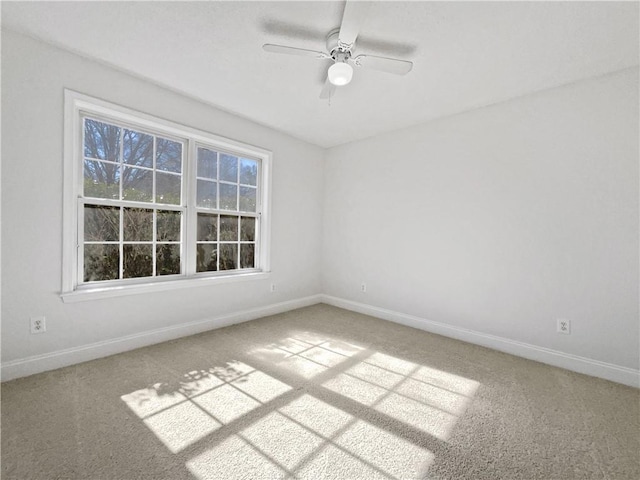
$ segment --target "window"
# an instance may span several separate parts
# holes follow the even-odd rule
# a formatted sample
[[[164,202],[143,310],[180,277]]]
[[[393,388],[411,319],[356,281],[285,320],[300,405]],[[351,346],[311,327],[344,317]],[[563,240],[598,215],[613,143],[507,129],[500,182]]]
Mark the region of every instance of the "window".
[[[119,107],[66,90],[65,147],[65,245],[63,299],[73,298],[74,294],[92,292],[131,293],[142,290],[174,288],[188,285],[189,280],[216,281],[247,279],[268,271],[268,182],[271,154],[266,151]]]

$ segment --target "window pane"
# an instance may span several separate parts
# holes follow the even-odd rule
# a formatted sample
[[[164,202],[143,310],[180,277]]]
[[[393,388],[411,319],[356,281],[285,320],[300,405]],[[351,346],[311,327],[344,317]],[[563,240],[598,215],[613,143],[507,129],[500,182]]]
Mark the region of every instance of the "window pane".
[[[197,272],[213,271],[217,271],[217,244],[197,244]]]
[[[84,126],[84,156],[98,159],[114,161],[119,161],[120,144],[120,128],[109,124],[89,119],[85,119]]]
[[[217,183],[203,180],[197,180],[197,206],[201,207],[212,208],[217,208],[216,197],[217,199],[216,189]]]
[[[245,211],[256,212],[256,196],[257,188],[241,186],[240,189],[240,210]]]
[[[198,148],[197,176],[206,178],[215,179],[217,178],[217,152],[203,148]]]
[[[160,244],[156,246],[156,275],[163,275],[180,274],[180,245],[172,244]]]
[[[240,268],[254,268],[255,264],[254,259],[254,255],[255,249],[254,244],[240,244]]]
[[[220,240],[225,241],[238,241],[238,217],[232,216],[220,215]]]
[[[180,142],[176,142],[158,137],[156,139],[156,168],[159,170],[169,171],[170,172],[181,173],[182,161],[182,145]]]
[[[220,209],[225,210],[237,210],[237,185],[233,185],[220,183]]]
[[[241,217],[241,241],[255,241],[255,219],[252,217]]]
[[[84,196],[98,198],[119,199],[120,167],[116,164],[112,164],[98,161],[84,160]]]
[[[119,279],[119,246],[111,244],[92,244],[88,245],[84,245],[84,282]]]
[[[180,241],[181,233],[181,212],[169,211],[157,211],[157,241]]]
[[[120,219],[120,207],[107,207],[92,205],[85,205],[84,210],[84,241],[119,241]]]
[[[172,174],[168,174],[156,172],[156,202],[160,203],[180,205],[181,201],[181,176]]]
[[[123,278],[135,278],[152,276],[153,272],[152,257],[152,245],[145,244],[141,245],[123,245]]]
[[[123,199],[133,201],[137,201],[152,202],[153,170],[145,170],[137,168],[128,167],[124,167],[123,174]]]
[[[240,183],[243,184],[257,186],[257,172],[258,166],[257,161],[242,158],[240,161]]]
[[[238,244],[220,244],[220,270],[230,270],[237,269]]]
[[[216,215],[202,214],[198,213],[197,238],[198,241],[217,241],[217,224],[218,216]]]
[[[228,181],[236,183],[238,182],[238,157],[226,154],[220,154],[220,180]]]
[[[131,130],[125,129],[123,135],[123,162],[132,165],[141,166],[151,168],[153,167],[153,162],[152,158],[153,152],[153,136]]]
[[[123,211],[123,233],[124,241],[152,241],[153,237],[153,210],[148,209],[124,208]]]

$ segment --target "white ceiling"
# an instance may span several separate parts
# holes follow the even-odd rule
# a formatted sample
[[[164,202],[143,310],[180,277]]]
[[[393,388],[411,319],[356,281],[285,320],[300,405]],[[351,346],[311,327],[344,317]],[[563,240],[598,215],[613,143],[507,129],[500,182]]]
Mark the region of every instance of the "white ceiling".
[[[356,46],[357,53],[368,53],[413,60],[415,69],[404,78],[372,70],[356,69],[352,83],[339,89],[330,104],[318,98],[329,61],[263,52],[261,45],[268,42],[324,51],[326,33],[340,25],[345,2],[2,2],[2,25],[106,63],[326,148],[574,81],[638,65],[638,2],[373,2]]]

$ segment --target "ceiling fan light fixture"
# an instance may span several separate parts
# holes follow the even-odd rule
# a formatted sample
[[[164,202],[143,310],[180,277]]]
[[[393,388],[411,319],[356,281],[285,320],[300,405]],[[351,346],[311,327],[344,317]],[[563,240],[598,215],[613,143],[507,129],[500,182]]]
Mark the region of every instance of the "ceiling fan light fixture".
[[[343,62],[336,62],[329,68],[328,72],[328,76],[329,80],[333,85],[338,86],[342,86],[346,85],[351,81],[353,74],[353,70],[352,66],[347,63]]]

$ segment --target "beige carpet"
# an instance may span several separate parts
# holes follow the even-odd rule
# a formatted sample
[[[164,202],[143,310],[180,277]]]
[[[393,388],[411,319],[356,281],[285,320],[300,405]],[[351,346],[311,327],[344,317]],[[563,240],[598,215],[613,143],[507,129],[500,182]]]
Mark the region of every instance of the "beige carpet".
[[[573,373],[325,305],[319,305],[2,384],[2,479],[133,479],[330,478],[535,479],[640,479],[639,390]]]

